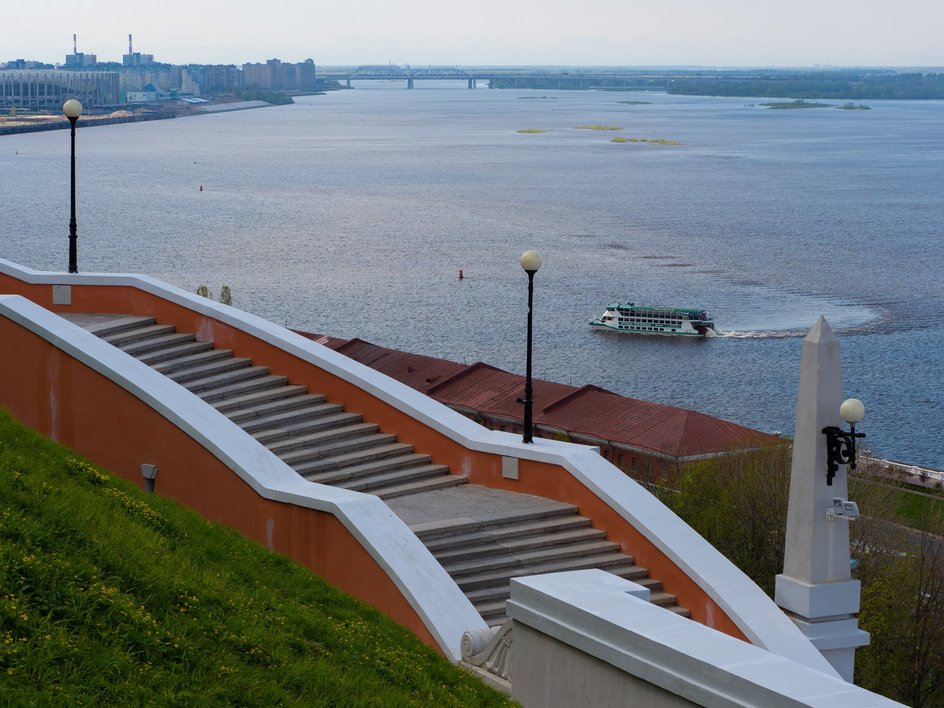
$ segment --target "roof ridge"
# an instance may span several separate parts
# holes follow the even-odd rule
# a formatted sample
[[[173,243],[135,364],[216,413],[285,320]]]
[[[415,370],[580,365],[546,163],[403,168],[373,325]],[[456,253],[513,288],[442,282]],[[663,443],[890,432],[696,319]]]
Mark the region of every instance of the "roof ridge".
[[[480,361],[467,366],[442,380],[434,384],[427,389],[426,394],[431,395],[435,391],[479,369],[488,369],[496,371],[505,371],[496,367]]]
[[[547,413],[552,410],[560,407],[574,400],[579,397],[588,393],[596,392],[607,393],[617,396],[619,395],[601,387],[591,384],[586,384],[578,388],[575,388],[556,400],[551,402],[542,408],[542,412]]]

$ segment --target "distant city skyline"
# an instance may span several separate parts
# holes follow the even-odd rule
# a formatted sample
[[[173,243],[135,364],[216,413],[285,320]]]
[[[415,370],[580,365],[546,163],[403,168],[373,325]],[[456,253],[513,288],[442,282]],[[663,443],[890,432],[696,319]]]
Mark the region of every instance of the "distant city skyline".
[[[944,4],[937,0],[831,0],[758,3],[754,0],[670,0],[645,6],[626,0],[590,0],[579,4],[557,0],[479,1],[466,6],[423,0],[409,2],[362,0],[316,5],[298,0],[265,3],[234,0],[228,3],[191,3],[169,0],[157,7],[104,0],[92,6],[50,0],[42,3],[15,3],[4,9],[6,29],[0,62],[20,58],[58,64],[72,51],[72,34],[78,34],[78,51],[97,55],[99,61],[119,61],[128,50],[128,34],[134,34],[134,50],[168,63],[239,64],[277,57],[294,63],[311,57],[320,65],[379,64],[449,65],[764,66],[944,66],[939,30],[944,24]]]

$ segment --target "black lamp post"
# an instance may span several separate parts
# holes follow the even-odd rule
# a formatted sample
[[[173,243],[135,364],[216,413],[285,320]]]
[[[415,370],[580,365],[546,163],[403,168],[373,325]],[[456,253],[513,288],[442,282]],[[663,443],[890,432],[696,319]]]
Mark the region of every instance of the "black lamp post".
[[[71,126],[71,206],[69,248],[69,273],[77,273],[77,230],[75,200],[75,184],[76,180],[75,165],[75,137],[76,123],[83,110],[82,104],[77,99],[69,99],[63,105],[63,112],[70,122]]]
[[[528,302],[527,325],[527,346],[526,379],[523,402],[524,406],[524,420],[523,443],[533,443],[533,434],[532,411],[533,406],[532,385],[532,316],[533,294],[533,279],[535,274],[543,264],[540,254],[533,250],[527,250],[520,256],[520,263],[528,276]]]

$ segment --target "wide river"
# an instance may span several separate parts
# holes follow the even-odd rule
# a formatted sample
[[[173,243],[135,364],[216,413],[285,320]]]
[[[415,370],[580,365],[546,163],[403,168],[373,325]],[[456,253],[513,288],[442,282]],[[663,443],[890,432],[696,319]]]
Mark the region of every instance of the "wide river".
[[[944,102],[866,101],[872,110],[771,110],[759,106],[763,99],[681,97],[654,93],[471,90],[449,84],[365,84],[351,91],[297,99],[296,105],[175,120],[94,128],[78,132],[79,271],[142,272],[186,288],[231,286],[235,305],[284,325],[470,363],[482,361],[523,374],[527,279],[517,263],[521,251],[535,247],[545,259],[535,281],[535,375],[576,385],[593,384],[630,396],[682,406],[762,429],[792,434],[802,335],[823,313],[842,339],[845,395],[863,399],[867,448],[892,459],[944,468]],[[0,256],[37,269],[64,270],[68,259],[68,135],[67,131],[0,137]],[[614,301],[707,308],[723,336],[699,341],[617,335],[590,330],[588,322]],[[678,141],[679,145],[610,142],[613,136]],[[590,124],[622,126],[621,132],[575,129]]]

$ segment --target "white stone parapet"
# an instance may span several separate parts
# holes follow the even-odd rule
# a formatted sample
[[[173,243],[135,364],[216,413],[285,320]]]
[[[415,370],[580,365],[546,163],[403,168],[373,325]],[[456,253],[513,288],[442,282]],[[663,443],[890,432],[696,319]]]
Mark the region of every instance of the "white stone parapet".
[[[671,613],[637,596],[638,585],[600,570],[588,570],[513,579],[508,611],[513,623],[514,644],[511,659],[512,697],[526,707],[561,708],[579,705],[607,708],[639,705],[654,708],[682,706],[763,706],[767,708],[818,706],[825,708],[875,708],[901,705],[884,697]]]

